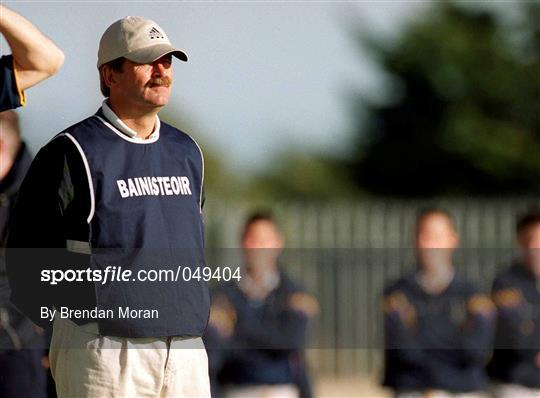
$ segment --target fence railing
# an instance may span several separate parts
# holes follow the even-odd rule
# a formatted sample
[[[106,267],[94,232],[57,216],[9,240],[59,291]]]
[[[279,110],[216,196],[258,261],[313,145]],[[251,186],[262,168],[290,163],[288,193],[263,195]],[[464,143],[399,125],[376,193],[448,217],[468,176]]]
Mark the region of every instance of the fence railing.
[[[418,210],[434,203],[449,211],[454,218],[461,240],[461,248],[454,257],[457,270],[488,292],[495,273],[511,261],[515,244],[515,223],[517,215],[536,203],[534,199],[525,198],[507,199],[447,199],[428,202],[375,199],[352,203],[310,204],[296,203],[278,203],[272,209],[285,236],[288,248],[295,248],[284,253],[288,261],[285,268],[310,291],[317,295],[322,310],[315,326],[310,355],[316,358],[317,371],[327,374],[344,375],[363,373],[374,374],[381,366],[382,327],[380,305],[381,294],[385,285],[414,268],[413,232],[414,222]],[[209,202],[205,211],[207,246],[214,248],[229,248],[238,246],[244,219],[253,208],[246,204],[237,204]]]

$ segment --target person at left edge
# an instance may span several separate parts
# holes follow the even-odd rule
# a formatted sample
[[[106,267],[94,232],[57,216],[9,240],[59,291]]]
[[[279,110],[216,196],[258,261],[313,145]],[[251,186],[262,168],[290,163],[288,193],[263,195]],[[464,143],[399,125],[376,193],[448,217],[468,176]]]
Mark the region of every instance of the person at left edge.
[[[46,395],[46,380],[41,361],[43,350],[40,349],[42,336],[29,320],[19,313],[8,300],[9,296],[4,263],[4,251],[11,212],[19,187],[31,161],[31,156],[20,138],[17,115],[10,110],[26,104],[25,90],[37,84],[56,73],[63,64],[64,55],[60,49],[31,23],[23,17],[0,3],[0,33],[6,39],[12,54],[0,56],[0,125],[0,396],[15,397],[23,396],[42,397]]]
[[[51,267],[51,262],[43,258],[21,260],[18,248],[64,248],[67,252],[90,253],[92,269],[105,269],[100,256],[104,248],[113,253],[138,253],[123,268],[159,265],[138,263],[140,252],[157,252],[154,262],[179,249],[193,256],[203,257],[204,241],[202,214],[203,180],[204,165],[201,149],[191,137],[159,119],[158,112],[168,103],[173,79],[172,56],[187,62],[185,53],[173,47],[163,29],[154,21],[140,17],[125,17],[109,26],[100,39],[98,56],[101,90],[106,99],[96,113],[60,133],[39,151],[22,185],[14,213],[13,227],[8,242],[7,266],[12,290],[11,300],[35,322],[46,327],[50,322],[40,316],[40,307],[81,309],[95,308],[112,310],[127,307],[137,310],[157,310],[158,317],[149,319],[120,317],[104,318],[55,317],[49,359],[59,397],[148,396],[173,397],[210,395],[207,356],[201,338],[209,317],[209,297],[206,282],[197,280],[155,283],[131,282],[80,284],[75,290],[69,282],[52,289],[45,283],[38,283],[42,269]],[[17,264],[24,265],[25,274],[16,273]],[[80,265],[74,261],[70,268]]]
[[[61,50],[49,39],[39,31],[36,27],[23,17],[0,3],[0,32],[6,40],[11,50],[12,55],[3,55],[0,59],[0,111],[12,109],[25,105],[26,101],[24,91],[56,73],[63,64],[64,56]]]
[[[19,188],[30,165],[32,158],[26,146],[21,137],[17,113],[12,110],[0,112],[0,397],[26,397],[45,398],[47,394],[47,379],[42,360],[45,356],[43,330],[38,328],[27,318],[18,311],[9,301],[9,291],[5,268],[5,246],[7,238],[9,221]]]

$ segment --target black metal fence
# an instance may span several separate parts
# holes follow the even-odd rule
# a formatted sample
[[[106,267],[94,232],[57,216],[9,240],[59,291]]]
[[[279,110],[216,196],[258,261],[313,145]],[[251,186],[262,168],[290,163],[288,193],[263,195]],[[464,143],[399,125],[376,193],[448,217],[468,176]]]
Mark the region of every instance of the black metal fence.
[[[382,334],[380,299],[384,286],[414,267],[413,228],[416,215],[420,208],[435,204],[448,210],[454,218],[461,240],[461,249],[455,254],[455,263],[458,270],[487,291],[497,271],[511,261],[515,244],[515,227],[516,215],[535,203],[534,199],[525,198],[509,199],[445,199],[433,201],[406,201],[375,199],[354,203],[309,204],[297,203],[278,203],[272,209],[285,236],[289,250],[284,253],[287,270],[319,299],[321,312],[314,328],[310,353],[318,372],[338,376],[363,373],[372,375],[380,370]],[[237,247],[244,218],[254,208],[247,204],[214,203],[209,202],[205,212],[208,247],[225,248]]]

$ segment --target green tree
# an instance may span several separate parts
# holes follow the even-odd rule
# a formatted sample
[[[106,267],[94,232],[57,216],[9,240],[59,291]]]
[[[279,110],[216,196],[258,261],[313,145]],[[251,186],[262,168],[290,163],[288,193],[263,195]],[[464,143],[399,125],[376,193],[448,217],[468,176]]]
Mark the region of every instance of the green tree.
[[[357,196],[361,193],[355,186],[343,165],[343,161],[322,154],[301,152],[300,150],[290,150],[278,155],[269,170],[259,174],[249,182],[247,196],[254,200],[262,200],[266,199],[277,200],[325,201],[331,199],[345,199]]]
[[[351,171],[357,184],[373,193],[408,197],[445,194],[485,194],[509,195],[540,193],[540,7],[535,3],[513,3],[511,7],[522,7],[521,20],[513,25],[492,10],[467,7],[447,2],[436,2],[427,9],[426,13],[409,24],[396,42],[390,43],[361,34],[360,40],[373,54],[390,78],[389,100],[383,104],[372,102],[362,97],[355,100],[354,111],[369,117],[358,120]]]

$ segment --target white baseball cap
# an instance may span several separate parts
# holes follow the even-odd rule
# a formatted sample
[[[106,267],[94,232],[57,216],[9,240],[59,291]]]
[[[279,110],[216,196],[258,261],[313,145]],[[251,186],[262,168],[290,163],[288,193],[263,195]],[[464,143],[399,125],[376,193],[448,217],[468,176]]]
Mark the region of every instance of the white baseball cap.
[[[182,51],[172,46],[167,36],[161,27],[153,21],[142,17],[131,16],[127,16],[115,22],[107,28],[101,38],[99,46],[97,67],[118,58],[123,57],[137,63],[150,63],[165,55],[170,53],[182,61],[187,61],[187,55]]]

